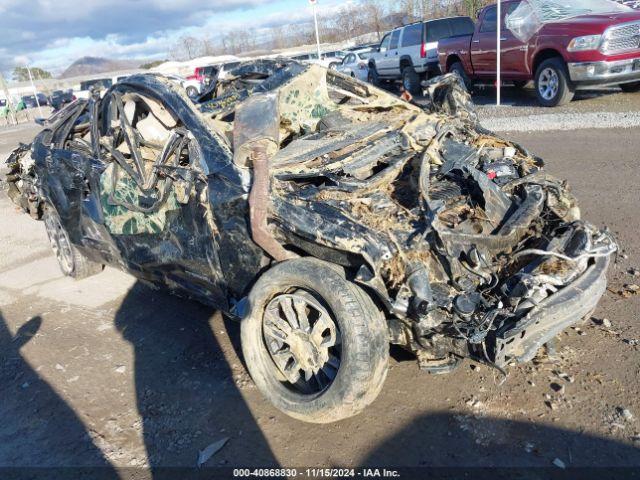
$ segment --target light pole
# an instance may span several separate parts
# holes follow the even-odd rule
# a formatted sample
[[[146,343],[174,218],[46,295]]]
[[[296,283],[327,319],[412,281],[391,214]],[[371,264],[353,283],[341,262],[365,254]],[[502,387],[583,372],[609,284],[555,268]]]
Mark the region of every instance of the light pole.
[[[26,67],[30,80],[31,85],[33,89],[40,117],[43,117],[43,115],[39,101],[38,94],[37,90],[34,83],[30,68],[29,67],[27,63]]]
[[[501,106],[501,54],[502,32],[502,15],[501,0],[498,0],[497,3],[497,45],[496,53],[497,57],[497,76],[496,85],[497,91],[496,102],[496,106]]]
[[[321,59],[320,41],[318,24],[317,15],[317,0],[309,0],[309,3],[312,5],[314,17],[315,30],[316,38],[317,49],[318,61],[322,60]]]

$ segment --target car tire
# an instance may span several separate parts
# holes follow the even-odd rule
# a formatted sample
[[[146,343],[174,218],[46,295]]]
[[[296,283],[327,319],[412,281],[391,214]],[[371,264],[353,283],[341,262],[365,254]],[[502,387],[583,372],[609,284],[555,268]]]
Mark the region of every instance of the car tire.
[[[50,206],[46,206],[44,210],[43,218],[48,237],[54,254],[57,260],[63,274],[78,280],[92,276],[102,272],[105,265],[91,261],[86,257],[72,244],[66,231],[62,225],[60,218],[55,210]]]
[[[377,69],[375,65],[370,65],[369,68],[367,76],[368,82],[376,87],[380,87],[381,86],[381,82]]]
[[[546,107],[553,107],[567,104],[573,99],[575,92],[573,85],[570,80],[568,72],[564,61],[560,58],[551,58],[542,62],[536,71],[535,82],[536,95],[540,104]]]
[[[261,393],[277,408],[293,418],[312,423],[329,423],[354,416],[375,400],[381,390],[387,373],[389,352],[388,329],[384,316],[371,299],[360,287],[346,279],[344,269],[313,258],[303,258],[280,263],[260,277],[249,295],[249,314],[241,321],[241,339],[243,355],[250,374]],[[319,331],[323,342],[312,343],[314,338],[318,339]],[[292,321],[287,320],[286,310],[294,317]]]
[[[454,62],[450,67],[448,72],[456,74],[461,78],[464,85],[468,92],[472,91],[473,86],[472,82],[467,75],[463,65],[461,62]]]
[[[196,88],[192,86],[188,86],[186,89],[186,93],[189,98],[193,98],[197,97],[199,93],[197,89]]]
[[[640,90],[640,82],[634,82],[632,83],[628,83],[619,85],[622,91],[626,93],[632,93],[639,92]]]
[[[405,66],[402,71],[402,80],[403,86],[405,90],[413,95],[421,94],[420,77],[412,66]]]

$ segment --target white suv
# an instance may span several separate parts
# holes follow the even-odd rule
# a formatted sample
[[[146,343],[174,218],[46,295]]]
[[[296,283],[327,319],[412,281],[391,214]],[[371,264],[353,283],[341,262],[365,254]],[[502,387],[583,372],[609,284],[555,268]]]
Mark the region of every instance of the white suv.
[[[419,93],[422,80],[441,74],[438,58],[438,41],[448,37],[473,34],[475,27],[473,21],[468,17],[453,17],[442,19],[423,21],[397,28],[386,35],[382,40],[377,52],[373,54],[369,61],[369,69],[368,78],[369,82],[378,85],[381,81],[402,79],[404,88],[411,93]]]

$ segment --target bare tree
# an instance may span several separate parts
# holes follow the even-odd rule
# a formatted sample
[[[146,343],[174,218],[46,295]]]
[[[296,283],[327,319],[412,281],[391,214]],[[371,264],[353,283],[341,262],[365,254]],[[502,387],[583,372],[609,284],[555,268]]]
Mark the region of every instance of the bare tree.
[[[192,36],[181,36],[172,49],[171,54],[172,57],[178,60],[190,60],[202,55],[203,46],[202,41]]]
[[[369,32],[376,32],[379,41],[380,40],[384,31],[384,21],[383,21],[386,11],[386,2],[379,0],[361,0],[360,5],[362,12],[364,23],[368,28]]]

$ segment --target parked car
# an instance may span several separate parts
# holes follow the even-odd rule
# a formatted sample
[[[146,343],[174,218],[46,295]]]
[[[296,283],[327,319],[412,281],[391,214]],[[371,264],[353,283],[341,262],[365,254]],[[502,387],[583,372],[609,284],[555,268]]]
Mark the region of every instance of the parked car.
[[[588,7],[578,3],[558,13],[558,18],[551,22],[541,24],[539,29],[525,42],[516,37],[507,27],[505,20],[509,15],[513,15],[523,2],[519,0],[503,1],[501,63],[503,80],[522,86],[533,79],[539,104],[549,107],[565,104],[571,101],[576,90],[598,86],[619,85],[623,91],[634,92],[640,90],[640,12],[629,9],[604,0],[600,11],[590,11]],[[440,64],[443,72],[454,72],[461,76],[469,88],[476,82],[496,82],[497,7],[492,5],[481,10],[474,33],[441,40],[439,51]]]
[[[99,79],[94,79],[81,82],[79,90],[74,94],[78,98],[88,99],[91,95],[91,89],[99,89],[103,96],[106,90],[112,86],[114,82],[112,78],[101,78]]]
[[[24,104],[25,108],[35,108],[39,106],[44,106],[48,105],[48,100],[46,96],[42,93],[37,93],[37,101],[36,99],[36,95],[24,95],[21,99]]]
[[[336,69],[340,72],[363,81],[368,81],[368,59],[372,56],[373,49],[368,48],[366,49],[356,50],[347,54],[347,55]]]
[[[379,395],[387,373],[390,341],[414,353],[422,369],[435,373],[448,373],[468,357],[499,368],[532,360],[542,346],[591,313],[606,289],[606,271],[617,246],[610,234],[585,222],[567,185],[548,174],[541,159],[481,128],[457,75],[434,78],[425,88],[429,95],[421,107],[320,66],[261,61],[239,67],[231,79],[218,81],[214,97],[198,106],[184,97],[179,87],[154,75],[133,76],[113,86],[107,95],[70,105],[56,122],[39,133],[31,145],[21,145],[9,155],[7,183],[10,199],[43,222],[63,273],[76,279],[99,273],[106,264],[126,270],[139,279],[207,303],[240,321],[242,352],[250,374],[263,395],[286,414],[305,421],[327,423],[356,415]]]
[[[204,91],[205,87],[215,79],[223,79],[227,77],[230,71],[238,67],[242,63],[238,61],[200,67],[196,67],[194,74],[186,78],[184,86],[188,96],[193,99],[197,98]]]
[[[72,90],[65,90],[67,91],[59,90],[54,90],[49,99],[49,103],[54,110],[58,110],[62,108],[66,105],[74,101],[76,98]]]
[[[330,51],[321,53],[319,58],[317,53],[302,54],[291,57],[291,59],[301,63],[318,65],[335,70],[341,63],[343,59],[348,53],[344,51]]]
[[[379,85],[381,81],[402,80],[404,88],[411,93],[419,93],[421,89],[421,82],[441,73],[438,58],[438,43],[444,38],[469,34],[473,32],[474,24],[469,17],[452,17],[442,19],[423,21],[397,28],[386,35],[368,62],[369,72],[369,82],[375,85]]]

